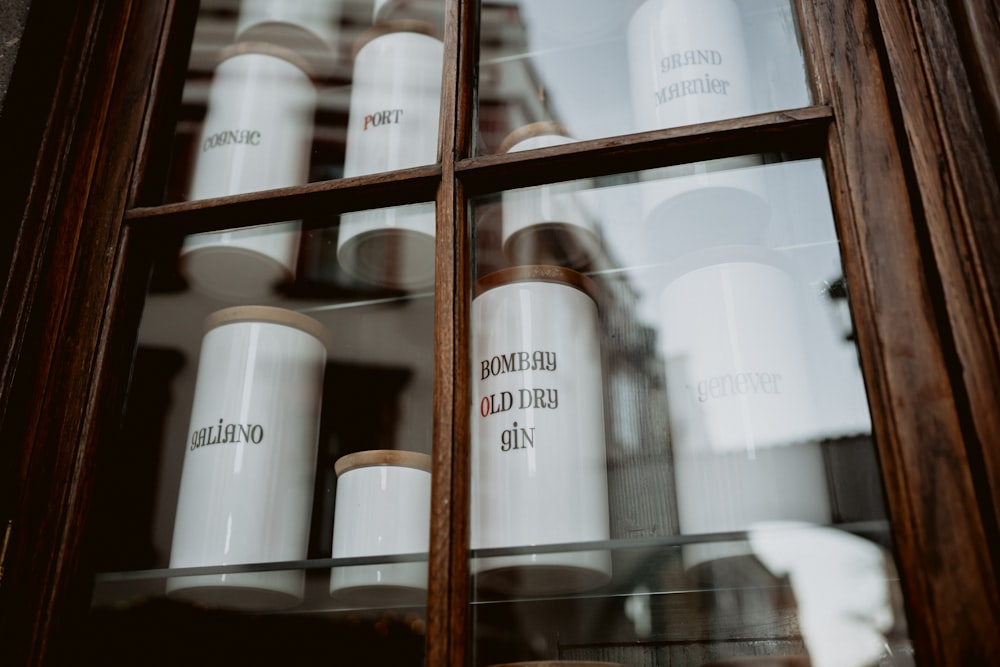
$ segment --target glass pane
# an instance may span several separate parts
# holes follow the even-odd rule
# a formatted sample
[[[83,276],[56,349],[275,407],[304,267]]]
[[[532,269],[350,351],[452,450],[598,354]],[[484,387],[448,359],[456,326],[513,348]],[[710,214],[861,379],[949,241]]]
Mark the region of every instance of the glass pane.
[[[764,154],[504,192],[478,199],[473,206],[476,258],[471,328],[471,511],[473,655],[476,666],[518,664],[530,661],[594,661],[626,665],[802,665],[851,667],[912,664],[868,412],[823,167],[821,160],[784,161]]]
[[[156,650],[162,663],[193,664],[190,657],[224,656],[226,662],[316,665],[340,656],[355,665],[423,664],[430,502],[433,377],[433,266],[393,259],[389,244],[402,256],[415,231],[372,236],[356,226],[433,224],[434,206],[429,204],[344,214],[333,228],[306,224],[294,258],[295,270],[272,284],[289,242],[288,222],[214,235],[199,248],[196,261],[182,272],[176,246],[161,248],[142,319],[124,424],[100,470],[97,525],[94,536],[99,568],[86,635],[92,639],[86,664],[147,664],[147,652]],[[362,270],[347,271],[337,260],[338,237],[350,236]],[[374,272],[374,257],[382,260],[383,273]]]
[[[482,36],[479,66],[478,152],[492,154],[723,119],[809,105],[810,96],[791,3],[787,0],[482,0]]]
[[[436,161],[443,58],[442,30],[444,0],[427,0],[419,5],[401,0],[214,0],[201,2],[179,114],[165,199],[172,202],[230,195],[431,164]]]

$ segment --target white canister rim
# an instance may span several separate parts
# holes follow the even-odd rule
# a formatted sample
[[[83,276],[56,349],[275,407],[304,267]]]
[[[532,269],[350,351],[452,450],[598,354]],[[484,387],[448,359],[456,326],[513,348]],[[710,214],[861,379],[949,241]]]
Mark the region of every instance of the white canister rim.
[[[696,251],[681,256],[665,264],[668,271],[665,281],[669,283],[691,272],[708,267],[727,264],[741,263],[766,265],[786,273],[792,273],[792,263],[790,259],[779,251],[766,246],[744,245],[724,245]]]
[[[597,661],[561,660],[549,660],[547,661],[529,661],[498,664],[489,667],[627,667],[623,664]]]
[[[512,148],[525,140],[541,136],[557,136],[564,137],[571,140],[572,138],[568,130],[564,124],[558,121],[538,121],[519,127],[508,134],[502,141],[499,147],[499,151],[501,154],[509,152]]]
[[[543,282],[560,284],[577,289],[585,294],[597,304],[600,294],[597,285],[593,280],[584,274],[566,267],[551,265],[521,265],[495,271],[484,276],[475,282],[474,298],[478,297],[492,289],[514,283],[523,282]]]
[[[323,324],[311,317],[299,312],[272,306],[260,306],[250,305],[228,307],[210,314],[204,321],[204,330],[206,334],[212,329],[231,324],[245,322],[255,322],[270,323],[295,328],[316,338],[326,349],[330,349],[332,342],[330,332]]]
[[[421,20],[438,25],[442,30],[445,17],[445,0],[374,0],[373,23],[385,23],[391,21],[408,19],[415,20]]]
[[[725,658],[713,661],[709,663],[704,663],[702,667],[805,667],[810,664],[808,656],[802,655],[789,655],[787,656],[746,656]]]
[[[230,45],[222,49],[217,60],[217,66],[226,60],[245,55],[263,55],[283,60],[297,67],[309,78],[313,79],[313,71],[307,59],[290,49],[274,44],[255,41],[241,41]]]
[[[377,38],[396,33],[411,33],[424,35],[440,41],[441,35],[430,23],[414,19],[399,19],[376,24],[364,31],[356,40],[352,52],[352,58],[356,58],[359,52],[369,43]]]
[[[367,467],[386,466],[406,467],[424,471],[431,472],[432,458],[427,454],[412,451],[396,450],[366,450],[345,455],[339,458],[334,465],[335,473],[338,477],[351,470]]]

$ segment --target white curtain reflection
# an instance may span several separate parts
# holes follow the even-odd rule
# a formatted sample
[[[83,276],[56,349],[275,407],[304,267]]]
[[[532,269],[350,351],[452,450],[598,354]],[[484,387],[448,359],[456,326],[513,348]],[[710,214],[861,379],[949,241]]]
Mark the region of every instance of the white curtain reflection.
[[[777,577],[788,577],[797,599],[800,629],[814,667],[863,667],[877,663],[885,651],[886,635],[893,626],[894,619],[887,580],[886,559],[890,557],[881,547],[867,540],[835,529],[794,522],[766,522],[751,527],[749,539],[753,554]]]

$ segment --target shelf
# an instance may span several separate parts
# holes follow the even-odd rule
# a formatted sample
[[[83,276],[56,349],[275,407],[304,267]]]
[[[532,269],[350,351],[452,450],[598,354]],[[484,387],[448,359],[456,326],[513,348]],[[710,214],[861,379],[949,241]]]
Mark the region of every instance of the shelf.
[[[608,540],[580,543],[472,550],[472,559],[531,554],[553,554],[605,550],[611,553],[614,565],[611,582],[597,589],[560,595],[510,597],[493,594],[479,594],[472,602],[473,606],[520,602],[535,602],[558,599],[603,599],[632,595],[640,584],[650,596],[714,590],[698,584],[682,567],[681,554],[684,547],[711,544],[746,544],[751,535],[748,531],[726,533]],[[168,578],[199,575],[289,571],[305,571],[313,581],[332,569],[363,565],[427,562],[427,554],[395,554],[390,556],[377,556],[342,558],[318,558],[290,561],[179,568],[160,568],[99,573],[95,579],[95,605],[109,604],[114,601],[112,591],[132,597],[154,594]],[[869,540],[874,544],[887,546],[890,542],[888,521],[874,520],[833,525],[826,527],[794,525],[773,527],[778,531],[823,530],[830,533],[836,532]],[[307,602],[295,611],[330,611],[360,608],[356,605],[322,605],[316,608]],[[741,587],[737,581],[729,581],[725,587]]]

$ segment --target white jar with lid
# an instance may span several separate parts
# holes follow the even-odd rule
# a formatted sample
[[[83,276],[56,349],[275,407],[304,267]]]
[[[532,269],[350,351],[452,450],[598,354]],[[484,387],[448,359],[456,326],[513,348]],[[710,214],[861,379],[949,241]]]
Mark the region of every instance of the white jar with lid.
[[[433,164],[437,158],[443,54],[443,44],[429,25],[415,21],[400,21],[376,25],[360,37],[355,47],[354,71],[345,154],[344,175],[349,177]],[[367,283],[397,289],[423,289],[433,284],[435,221],[432,205],[417,205],[346,213],[341,216],[337,252],[338,260],[346,272]]]
[[[595,285],[582,274],[559,266],[522,266],[495,272],[477,281],[472,308],[472,364],[473,370],[471,532],[471,547],[476,550],[547,546],[553,550],[475,557],[472,567],[476,586],[505,594],[560,594],[598,587],[611,579],[611,558],[608,550],[580,548],[581,543],[609,540],[609,515],[602,373]]]
[[[374,0],[373,21],[376,24],[402,20],[414,20],[421,21],[433,26],[436,31],[443,32],[445,15],[446,0]]]
[[[198,144],[189,199],[202,199],[304,184],[308,180],[314,116],[317,95],[304,61],[292,51],[264,43],[241,43],[225,49],[213,79],[207,113]],[[277,286],[294,278],[298,252],[300,223],[296,221],[262,227],[196,234],[186,237],[181,253],[182,271],[193,288],[234,304],[271,299]]]
[[[429,544],[431,475],[431,457],[424,453],[395,450],[369,450],[346,455],[336,462],[337,485],[332,547],[333,558],[415,555],[424,554],[423,559],[335,567],[331,573],[330,594],[339,601],[364,605],[421,605],[425,603],[428,571],[426,556]]]
[[[240,0],[236,31],[236,40],[242,42],[263,42],[281,46],[297,52],[308,59],[316,52],[329,52],[335,45],[338,25],[342,8],[342,0]]]
[[[634,130],[642,132],[752,115],[756,110],[751,69],[751,54],[747,52],[742,14],[735,0],[647,0],[634,12],[628,27],[627,38]],[[718,243],[756,243],[771,215],[766,193],[766,183],[760,169],[760,156],[748,155],[657,169],[642,186],[644,241],[662,259],[664,251],[672,256]]]
[[[800,317],[803,302],[781,254],[762,247],[732,246],[694,253],[672,264],[673,277],[660,295],[660,350],[666,365],[671,439],[675,462],[678,511],[681,531],[686,534],[741,532],[759,521],[795,520],[825,523],[831,518],[823,456],[818,443],[821,434]],[[746,543],[696,544],[685,548],[685,561],[690,565],[712,558],[747,553]]]
[[[580,270],[589,267],[601,251],[601,241],[598,235],[594,194],[585,189],[589,184],[577,182],[552,184],[503,192],[502,198],[502,241],[505,254],[513,264],[554,264]],[[563,145],[574,141],[563,124],[553,121],[542,121],[524,126],[509,134],[500,145],[500,154]]]
[[[306,557],[315,475],[322,387],[327,354],[328,332],[319,322],[303,314],[279,308],[259,306],[238,306],[216,312],[206,320],[183,464],[170,557],[170,568],[236,565],[300,560]],[[292,607],[303,598],[303,570],[231,572],[171,577],[167,583],[167,595],[207,604],[244,609],[271,609]]]

